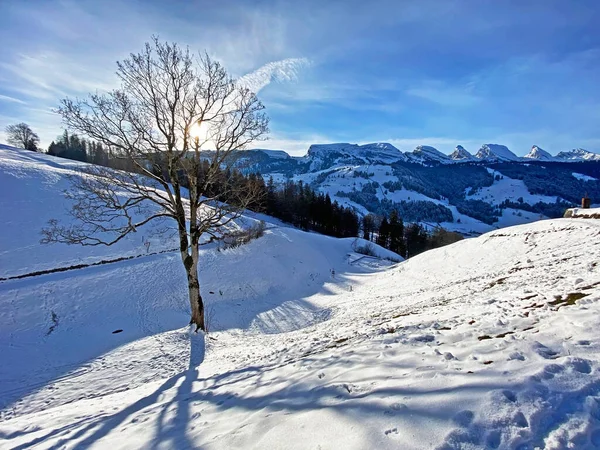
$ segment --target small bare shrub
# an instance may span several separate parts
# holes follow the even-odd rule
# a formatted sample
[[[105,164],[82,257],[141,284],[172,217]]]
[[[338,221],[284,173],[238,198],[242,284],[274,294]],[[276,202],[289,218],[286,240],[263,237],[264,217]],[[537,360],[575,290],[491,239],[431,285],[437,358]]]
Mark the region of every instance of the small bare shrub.
[[[266,226],[264,220],[257,223],[246,229],[234,232],[224,235],[219,244],[219,251],[239,247],[248,243],[253,240],[263,236]]]
[[[362,254],[368,256],[376,257],[378,255],[377,254],[374,247],[372,243],[368,242],[362,245],[359,245],[356,241],[353,247],[353,248],[356,253]]]

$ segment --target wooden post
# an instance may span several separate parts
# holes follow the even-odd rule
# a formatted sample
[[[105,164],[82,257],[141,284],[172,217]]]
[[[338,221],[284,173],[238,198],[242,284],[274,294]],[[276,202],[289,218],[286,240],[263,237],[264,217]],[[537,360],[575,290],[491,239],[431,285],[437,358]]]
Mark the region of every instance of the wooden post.
[[[581,207],[583,209],[589,209],[591,206],[591,201],[589,197],[586,196],[582,198]]]

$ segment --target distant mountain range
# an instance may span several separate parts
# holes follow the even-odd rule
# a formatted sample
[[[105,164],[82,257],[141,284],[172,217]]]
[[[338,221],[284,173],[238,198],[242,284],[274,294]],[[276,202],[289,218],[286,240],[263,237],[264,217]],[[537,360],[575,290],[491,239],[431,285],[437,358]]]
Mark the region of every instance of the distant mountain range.
[[[365,158],[389,163],[396,161],[419,163],[426,165],[437,164],[471,163],[480,161],[487,162],[528,162],[532,160],[566,162],[600,161],[600,154],[579,148],[568,151],[563,151],[554,156],[535,144],[529,153],[523,157],[518,157],[508,147],[498,144],[485,144],[473,155],[459,144],[449,156],[441,152],[434,147],[425,145],[419,145],[411,152],[402,152],[391,144],[387,143],[374,143],[361,145],[346,143],[334,143],[332,144],[315,144],[311,145],[305,158],[312,158],[325,161],[341,156],[358,159]],[[286,152],[278,150],[268,150],[256,149],[264,152],[273,157],[283,158],[290,157]]]
[[[402,152],[389,143],[376,143],[361,145],[345,143],[311,145],[304,157],[293,157],[282,151],[256,149],[237,153],[239,166],[244,171],[261,173],[266,179],[273,178],[274,183],[282,185],[290,181],[304,183],[321,192],[329,194],[332,200],[353,208],[361,215],[370,213],[385,215],[396,209],[405,221],[422,223],[427,226],[441,225],[468,235],[484,232],[494,228],[538,220],[542,218],[562,216],[566,208],[577,205],[586,192],[595,204],[600,203],[600,155],[583,149],[576,149],[553,156],[536,145],[525,157],[519,157],[502,144],[485,144],[473,155],[460,145],[448,156],[431,146],[421,145],[409,152]]]

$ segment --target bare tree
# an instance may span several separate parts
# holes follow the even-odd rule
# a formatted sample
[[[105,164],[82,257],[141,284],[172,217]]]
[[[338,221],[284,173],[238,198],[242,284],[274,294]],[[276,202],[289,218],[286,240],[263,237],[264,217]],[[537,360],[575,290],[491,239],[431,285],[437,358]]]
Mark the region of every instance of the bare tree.
[[[92,165],[83,176],[73,178],[74,188],[66,194],[75,202],[70,212],[75,221],[65,226],[54,220],[42,231],[44,243],[55,242],[86,245],[112,245],[151,221],[174,219],[177,228],[181,259],[187,275],[192,324],[198,329],[207,330],[198,274],[200,241],[203,234],[217,235],[256,198],[256,190],[239,188],[228,182],[218,194],[213,193],[214,185],[234,159],[232,154],[268,133],[268,119],[263,111],[264,107],[253,93],[230,78],[223,67],[206,55],[195,57],[175,44],[162,43],[155,37],[139,54],[131,54],[129,58],[117,63],[121,88],[105,95],[95,94],[84,100],[63,99],[59,111],[66,125],[111,149],[112,154],[123,158],[129,171],[117,171]],[[222,197],[230,199],[228,204],[221,202]]]
[[[7,142],[13,146],[33,151],[37,151],[37,146],[39,143],[39,138],[37,134],[33,132],[29,125],[25,123],[19,123],[17,124],[8,125],[5,130],[7,137]]]

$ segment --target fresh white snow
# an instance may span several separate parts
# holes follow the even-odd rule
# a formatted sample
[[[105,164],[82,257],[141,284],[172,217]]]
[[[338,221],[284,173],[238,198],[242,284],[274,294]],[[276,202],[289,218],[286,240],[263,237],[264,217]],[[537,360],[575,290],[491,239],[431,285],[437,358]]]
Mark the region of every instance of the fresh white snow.
[[[160,239],[149,233],[149,229],[131,235],[112,247],[87,247],[62,245],[50,246],[39,245],[42,227],[52,218],[66,220],[68,205],[63,196],[63,190],[71,188],[67,176],[77,175],[77,169],[83,167],[84,163],[54,157],[29,151],[18,150],[6,146],[0,149],[0,190],[4,193],[0,198],[0,208],[2,220],[2,233],[0,233],[0,278],[21,275],[33,272],[78,264],[91,264],[108,258],[136,256],[169,249],[178,248],[176,239]],[[150,242],[148,248],[144,242]]]
[[[335,239],[270,223],[265,236],[241,247],[220,252],[208,245],[203,247],[201,277],[212,332],[207,335],[189,333],[184,274],[177,253],[165,253],[67,272],[0,282],[0,448],[90,448],[94,449],[169,448],[473,449],[477,448],[530,449],[598,448],[600,444],[600,246],[600,221],[592,219],[557,219],[503,229],[422,254],[399,264],[353,252],[360,241]],[[45,177],[63,177],[51,158],[37,165],[34,176],[28,167],[29,194],[45,197]],[[9,266],[28,267],[27,258],[17,254],[23,250],[2,240],[3,271],[17,273]],[[3,212],[29,208],[45,209],[44,204],[18,206],[4,195]],[[69,248],[50,246],[59,261],[70,261]],[[4,186],[15,191],[21,179],[4,174]],[[40,224],[22,221],[24,239]],[[19,164],[0,165],[0,172],[17,171]],[[32,240],[31,259],[44,248]],[[114,249],[115,255],[132,250]]]
[[[573,171],[572,176],[579,180],[584,181],[597,181],[597,178],[587,175],[574,172]]]
[[[556,202],[557,196],[548,196],[536,194],[531,194],[528,189],[523,180],[512,179],[493,169],[487,167],[487,171],[495,178],[492,186],[480,188],[474,195],[467,195],[467,199],[477,199],[485,201],[495,205],[500,205],[504,200],[517,201],[521,196],[524,202],[531,204],[539,202],[552,203]],[[496,180],[497,175],[500,179]]]

